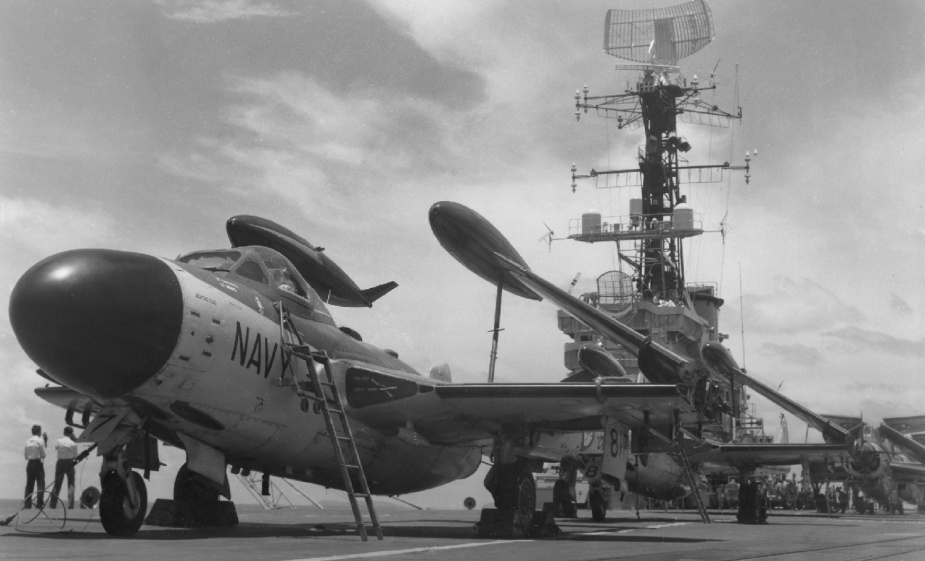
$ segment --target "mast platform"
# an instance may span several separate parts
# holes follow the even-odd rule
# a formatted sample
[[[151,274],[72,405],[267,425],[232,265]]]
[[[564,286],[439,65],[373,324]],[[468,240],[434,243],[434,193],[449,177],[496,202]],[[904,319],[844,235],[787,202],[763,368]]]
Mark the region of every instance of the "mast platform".
[[[586,213],[579,219],[570,219],[568,239],[589,243],[674,239],[698,236],[704,232],[700,215],[691,212],[690,213],[634,214],[601,218],[599,213]]]

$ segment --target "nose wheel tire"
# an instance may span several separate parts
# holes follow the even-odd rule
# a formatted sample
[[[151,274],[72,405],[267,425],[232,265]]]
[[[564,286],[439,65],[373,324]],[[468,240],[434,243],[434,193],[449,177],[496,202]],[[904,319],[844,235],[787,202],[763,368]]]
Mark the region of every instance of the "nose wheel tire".
[[[139,498],[138,504],[133,508],[129,499],[129,491],[124,481],[115,473],[108,474],[102,483],[102,492],[100,498],[100,518],[103,526],[107,533],[114,536],[130,536],[136,533],[142,524],[146,513],[147,505],[146,487],[142,476],[135,472],[131,472],[131,476],[138,492]]]

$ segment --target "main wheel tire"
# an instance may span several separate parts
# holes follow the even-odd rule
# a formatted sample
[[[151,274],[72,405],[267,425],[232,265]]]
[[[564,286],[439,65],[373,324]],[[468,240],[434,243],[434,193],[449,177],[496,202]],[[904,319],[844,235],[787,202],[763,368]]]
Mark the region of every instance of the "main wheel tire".
[[[519,524],[514,528],[515,533],[527,536],[532,525],[533,515],[536,509],[536,496],[535,479],[529,468],[525,463],[519,461],[513,464],[498,466],[497,483],[493,496],[495,500],[495,508],[505,510],[514,510],[518,515]]]
[[[219,492],[199,482],[199,477],[184,464],[177,473],[174,486],[174,502],[183,503],[188,507],[188,511],[192,517],[191,523],[202,526],[214,511],[216,505],[219,501]]]
[[[519,513],[527,528],[532,524],[533,515],[536,510],[536,493],[535,480],[532,472],[525,468],[519,472],[515,480],[516,495],[514,505],[515,510]]]
[[[591,512],[593,521],[598,522],[603,522],[606,517],[606,510],[603,497],[601,493],[594,491],[589,493],[588,498],[589,505]]]
[[[102,492],[100,498],[100,519],[105,530],[109,535],[124,537],[134,535],[143,523],[147,507],[147,500],[146,487],[142,476],[135,472],[130,472],[139,495],[139,503],[133,509],[130,502],[127,486],[116,473],[107,474],[102,483]]]

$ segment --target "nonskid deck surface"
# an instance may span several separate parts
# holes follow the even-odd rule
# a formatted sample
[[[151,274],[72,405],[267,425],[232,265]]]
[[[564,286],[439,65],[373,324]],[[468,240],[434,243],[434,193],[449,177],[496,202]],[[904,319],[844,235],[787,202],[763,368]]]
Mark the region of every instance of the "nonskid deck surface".
[[[0,527],[0,559],[38,559],[97,560],[103,558],[129,558],[134,561],[173,559],[268,560],[431,559],[447,561],[477,558],[540,561],[559,561],[600,559],[701,560],[717,561],[751,559],[772,560],[925,560],[925,517],[917,515],[879,516],[822,515],[774,512],[765,526],[738,525],[732,512],[711,511],[712,525],[703,525],[694,511],[645,511],[637,518],[633,511],[609,511],[607,521],[595,524],[584,512],[578,520],[557,520],[562,534],[557,539],[525,540],[479,539],[475,527],[480,511],[438,510],[388,510],[379,514],[386,540],[362,542],[356,534],[349,509],[331,508],[320,510],[309,508],[265,510],[247,504],[238,508],[240,525],[229,529],[175,529],[145,526],[131,540],[108,537],[95,515],[90,519],[88,511],[73,511],[64,531],[55,531],[49,523]]]

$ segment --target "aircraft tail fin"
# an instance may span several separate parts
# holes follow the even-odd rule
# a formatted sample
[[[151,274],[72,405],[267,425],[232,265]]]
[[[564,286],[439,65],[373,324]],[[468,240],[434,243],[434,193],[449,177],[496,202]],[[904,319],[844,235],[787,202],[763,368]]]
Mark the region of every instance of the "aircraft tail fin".
[[[452,377],[449,365],[445,363],[435,366],[430,369],[429,376],[431,379],[438,380],[450,383],[452,382]]]
[[[392,281],[370,288],[361,291],[361,293],[370,305],[375,301],[398,286],[397,282]]]

